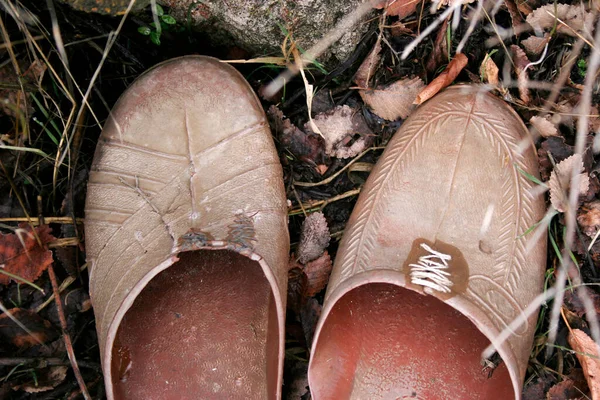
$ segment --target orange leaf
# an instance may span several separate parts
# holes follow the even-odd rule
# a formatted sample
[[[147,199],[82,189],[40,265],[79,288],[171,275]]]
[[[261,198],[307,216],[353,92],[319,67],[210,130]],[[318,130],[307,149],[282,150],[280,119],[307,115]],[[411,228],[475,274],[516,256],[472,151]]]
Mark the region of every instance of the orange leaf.
[[[417,0],[384,0],[374,7],[378,9],[386,8],[386,2],[387,4],[387,15],[392,16],[397,16],[401,19],[411,14],[416,11],[416,7],[421,2]]]
[[[419,105],[431,98],[440,91],[450,85],[456,78],[461,71],[468,63],[468,59],[463,53],[458,53],[448,65],[442,73],[432,81],[420,92],[415,101],[415,104]]]
[[[576,355],[583,369],[584,374],[589,387],[592,399],[600,399],[600,363],[597,344],[584,332],[578,329],[574,329],[569,333],[568,341],[573,350],[576,351]]]
[[[305,294],[308,297],[312,297],[324,289],[327,284],[332,268],[332,262],[327,250],[318,258],[309,262],[302,268],[307,277],[308,283]]]
[[[21,223],[16,233],[12,234],[0,235],[0,267],[5,271],[31,282],[35,281],[48,267],[53,262],[52,253],[47,247],[47,243],[55,239],[51,234],[51,230],[49,226],[45,225],[39,226],[35,230],[41,242],[42,246],[39,245],[35,236],[32,232],[31,227],[26,223]],[[6,285],[10,282],[11,278],[4,274],[0,273],[0,284]]]

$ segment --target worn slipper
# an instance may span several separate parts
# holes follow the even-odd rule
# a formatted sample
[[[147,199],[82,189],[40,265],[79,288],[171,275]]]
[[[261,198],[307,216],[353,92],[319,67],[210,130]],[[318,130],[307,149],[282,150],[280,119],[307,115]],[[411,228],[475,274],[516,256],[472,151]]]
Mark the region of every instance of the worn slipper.
[[[249,85],[234,68],[208,57],[190,56],[161,63],[138,78],[117,102],[102,132],[91,169],[87,195],[85,224],[87,257],[91,266],[90,291],[95,313],[104,375],[108,399],[222,399],[280,398],[284,349],[284,317],[289,245],[286,202],[281,167],[262,107]]]
[[[515,112],[503,102],[474,86],[449,88],[419,108],[403,125],[390,142],[365,184],[348,224],[338,251],[314,339],[309,370],[309,384],[314,399],[507,399],[520,397],[536,324],[536,315],[525,316],[524,310],[542,290],[546,253],[545,240],[533,244],[530,230],[544,215],[545,203],[530,178],[538,175],[537,157],[526,128]],[[506,342],[496,340],[499,334],[518,318],[520,322]],[[499,355],[482,361],[482,352],[491,342]]]

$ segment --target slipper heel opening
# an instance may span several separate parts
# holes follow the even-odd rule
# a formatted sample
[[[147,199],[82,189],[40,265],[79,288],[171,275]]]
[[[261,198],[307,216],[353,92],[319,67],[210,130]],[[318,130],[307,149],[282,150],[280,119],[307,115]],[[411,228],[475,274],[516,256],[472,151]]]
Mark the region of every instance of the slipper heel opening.
[[[514,399],[514,389],[507,369],[502,362],[491,372],[490,366],[482,366],[481,353],[490,342],[468,318],[450,306],[432,296],[425,296],[406,288],[386,283],[369,283],[353,289],[338,300],[328,315],[321,329],[311,363],[309,374],[312,395],[315,400],[372,399],[453,399]]]
[[[252,398],[275,399],[278,393],[279,331],[276,303],[271,287],[259,263],[235,252],[224,250],[199,250],[179,254],[179,261],[153,278],[135,300],[120,324],[112,352],[112,378],[115,399],[188,399],[211,398],[244,399]]]

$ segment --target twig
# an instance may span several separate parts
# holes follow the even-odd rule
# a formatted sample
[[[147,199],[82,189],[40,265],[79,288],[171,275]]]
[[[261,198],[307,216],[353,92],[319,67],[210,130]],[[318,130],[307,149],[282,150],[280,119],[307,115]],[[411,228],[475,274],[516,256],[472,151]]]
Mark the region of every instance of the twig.
[[[65,291],[75,280],[76,282],[76,278],[69,276],[62,282],[59,288],[59,293],[61,293]],[[37,307],[33,310],[37,313],[41,312],[42,310],[54,301],[55,297],[55,296],[54,292],[46,301]],[[85,271],[83,270],[87,269],[88,264],[86,262],[80,269],[80,271]]]
[[[35,217],[29,217],[31,218],[23,217],[9,217],[5,218],[0,218],[0,222],[29,222],[31,225],[36,226],[40,224],[39,218]],[[73,218],[69,217],[45,217],[44,220],[46,224],[56,223],[57,224],[73,224]],[[78,224],[83,224],[85,219],[81,218],[75,218],[75,222]]]
[[[60,298],[60,293],[56,278],[52,264],[49,265],[48,271],[53,290],[53,294],[55,298],[57,310],[62,330],[65,346],[73,371],[82,393],[83,397],[87,400],[91,400],[91,398],[79,369],[72,345],[70,337],[67,330],[67,324],[62,305],[62,302]]]
[[[288,213],[289,216],[299,214],[303,212],[303,209],[310,212],[319,209],[321,210],[328,205],[336,201],[342,200],[342,199],[354,196],[359,194],[362,188],[357,188],[359,189],[354,189],[328,199],[324,200],[313,201],[306,203],[302,204],[302,208],[291,209]]]
[[[313,187],[328,184],[336,178],[343,172],[350,167],[366,154],[373,150],[378,150],[385,149],[385,147],[372,147],[367,149],[358,155],[346,165],[341,169],[329,177],[321,181],[317,182],[306,182],[294,181],[293,184],[294,186],[309,187]]]

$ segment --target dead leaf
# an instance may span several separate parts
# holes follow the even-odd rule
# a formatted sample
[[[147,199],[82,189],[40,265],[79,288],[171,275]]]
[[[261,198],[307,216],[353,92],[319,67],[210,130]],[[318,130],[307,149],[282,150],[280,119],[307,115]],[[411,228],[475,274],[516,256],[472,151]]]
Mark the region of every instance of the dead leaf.
[[[455,56],[442,73],[432,81],[418,94],[414,104],[420,105],[451,84],[462,70],[468,63],[468,58],[462,53],[455,54]]]
[[[400,21],[398,21],[389,27],[391,34],[393,37],[397,37],[403,35],[409,35],[413,34],[413,31]]]
[[[571,347],[576,353],[576,355],[583,369],[584,374],[586,378],[592,399],[600,399],[600,355],[598,352],[598,345],[584,332],[578,329],[574,329],[569,333],[568,341]]]
[[[378,88],[374,90],[359,90],[359,93],[363,100],[371,109],[378,116],[389,121],[393,121],[399,118],[406,119],[415,108],[414,103],[418,93],[420,92],[424,85],[423,81],[419,78],[413,78],[411,79],[401,79],[383,88]]]
[[[324,289],[327,285],[332,268],[332,262],[330,256],[326,250],[319,258],[307,263],[303,268],[303,270],[307,277],[307,285],[305,295],[308,297],[313,297]]]
[[[522,400],[538,400],[543,399],[546,391],[547,383],[544,379],[539,378],[535,383],[532,382],[527,385],[526,386],[523,391],[523,395]]]
[[[299,313],[302,305],[306,299],[306,292],[308,284],[308,279],[306,275],[302,270],[303,266],[297,262],[293,255],[289,263],[293,266],[288,272],[287,308],[292,310],[297,314]]]
[[[316,298],[308,298],[305,304],[301,307],[300,318],[304,334],[308,347],[311,348],[313,338],[317,322],[318,321],[322,311],[322,307],[319,303]]]
[[[4,341],[8,342],[21,349],[26,349],[41,343],[46,343],[55,339],[59,336],[52,327],[51,323],[41,317],[36,313],[29,310],[18,308],[14,308],[8,311],[11,315],[27,328],[31,332],[28,333],[5,313],[0,315],[0,336]]]
[[[322,255],[330,240],[330,234],[327,222],[322,212],[314,212],[306,217],[302,225],[300,238],[300,242],[298,248],[298,260],[303,264],[316,259]]]
[[[548,4],[534,10],[532,13],[527,16],[526,22],[531,25],[538,36],[542,34],[544,30],[548,31],[553,30],[555,25],[558,32],[575,37],[579,34],[592,31],[594,18],[591,12],[586,12],[583,4],[576,4],[572,5],[564,4]]]
[[[556,137],[550,137],[542,141],[541,145],[538,151],[540,170],[540,174],[543,181],[547,181],[549,178],[554,166],[550,159],[550,157],[557,163],[558,163],[574,154],[574,147],[567,144],[563,136],[558,136]]]
[[[573,291],[569,290],[565,291],[564,303],[568,310],[572,312],[581,318],[586,314],[586,309],[580,294],[580,290],[585,290],[585,294],[592,303],[596,313],[600,313],[600,295],[593,291],[587,288],[581,287],[577,291]]]
[[[381,41],[377,40],[373,49],[363,61],[356,73],[354,77],[354,81],[359,87],[364,88],[368,88],[370,79],[373,75],[381,59],[380,55],[381,49]]]
[[[372,132],[364,120],[361,112],[346,105],[343,105],[318,115],[313,119],[315,124],[320,131],[325,142],[325,151],[327,155],[343,159],[353,157],[363,151],[367,146],[367,141],[372,137]],[[311,130],[311,126],[306,123],[304,127],[306,131]],[[358,140],[353,140],[355,135],[359,135]]]
[[[381,9],[386,8],[387,15],[392,16],[397,16],[401,19],[415,12],[417,6],[420,2],[416,0],[383,0],[373,8]]]
[[[525,50],[527,54],[532,56],[539,57],[543,52],[551,37],[549,33],[545,33],[544,37],[532,36],[522,41],[521,40],[521,44]]]
[[[520,11],[514,0],[504,0],[504,3],[511,17],[512,25],[514,31],[517,32],[522,24],[523,24],[523,19],[520,13]]]
[[[546,395],[546,400],[576,400],[584,398],[575,386],[573,380],[569,379],[566,379],[552,386],[548,391]]]
[[[13,387],[13,390],[22,390],[28,393],[38,393],[51,390],[55,388],[65,380],[67,374],[68,368],[67,366],[53,366],[42,370],[36,370],[36,379],[26,383]]]
[[[47,247],[47,244],[55,239],[51,234],[50,226],[44,225],[35,228],[35,231],[40,240],[42,245],[40,246],[29,224],[25,223],[21,223],[14,234],[0,235],[0,268],[5,271],[31,282],[35,281],[48,267],[53,262],[52,253]],[[7,285],[12,278],[4,274],[0,273],[0,284]]]
[[[525,53],[523,49],[516,45],[511,45],[511,50],[513,54],[513,59],[515,68],[515,72],[517,76],[517,81],[520,99],[526,104],[529,104],[531,100],[529,92],[528,75],[526,69],[530,62]]]
[[[448,61],[447,29],[448,23],[448,19],[445,19],[438,31],[433,47],[433,48],[425,67],[428,73],[433,74],[438,68],[438,67]]]
[[[498,77],[499,73],[499,69],[490,56],[486,55],[481,67],[480,70],[485,81],[494,86],[499,86],[499,79]]]
[[[580,186],[579,190],[580,194],[586,193],[589,187],[589,176],[585,173],[582,159],[580,154],[575,154],[557,164],[551,174],[548,184],[550,192],[550,200],[555,209],[560,212],[565,212],[569,206],[569,196],[571,177],[574,170],[581,174],[579,182]]]
[[[538,134],[543,137],[558,136],[558,129],[552,121],[550,114],[544,117],[534,116],[529,121],[537,133]]]
[[[274,104],[267,111],[267,116],[273,132],[278,136],[282,145],[286,148],[294,155],[303,161],[315,165],[323,164],[325,156],[323,142],[322,138],[312,133],[306,133],[298,128],[288,119],[284,115]]]
[[[596,200],[591,202],[585,203],[580,207],[578,211],[577,220],[584,233],[590,237],[594,237],[600,228],[600,200]]]

